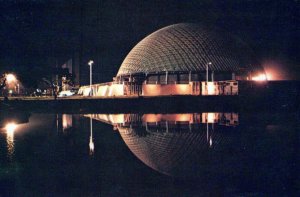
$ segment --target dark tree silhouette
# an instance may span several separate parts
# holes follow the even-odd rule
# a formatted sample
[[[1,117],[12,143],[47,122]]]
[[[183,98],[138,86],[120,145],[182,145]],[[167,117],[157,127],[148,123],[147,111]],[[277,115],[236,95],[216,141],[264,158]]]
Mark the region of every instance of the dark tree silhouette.
[[[58,91],[58,87],[54,81],[49,80],[45,78],[42,78],[43,82],[45,82],[48,86],[52,88],[53,94],[55,101],[57,99]]]
[[[75,76],[73,76],[70,72],[69,74],[69,69],[67,68],[60,68],[62,69],[58,69],[56,74],[58,74],[58,76],[63,78],[63,79],[62,83],[67,84],[71,86],[74,86],[74,80]]]
[[[6,84],[6,80],[7,80],[5,75],[1,75],[3,76],[0,78],[0,91],[1,91],[5,88]],[[8,101],[8,99],[6,95],[4,98],[4,102]],[[2,94],[3,96],[3,91]]]
[[[0,85],[0,90],[2,90],[6,85],[6,78],[2,79],[2,81]]]

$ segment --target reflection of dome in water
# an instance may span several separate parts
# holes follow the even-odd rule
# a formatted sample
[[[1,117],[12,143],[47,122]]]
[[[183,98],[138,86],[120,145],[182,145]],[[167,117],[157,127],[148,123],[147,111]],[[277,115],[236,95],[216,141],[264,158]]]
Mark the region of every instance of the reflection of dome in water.
[[[255,59],[251,50],[244,44],[236,38],[223,32],[220,33],[195,24],[182,23],[165,27],[151,34],[138,43],[129,53],[123,62],[118,72],[117,76],[142,73],[159,73],[167,71],[174,72],[204,72],[206,69],[206,65],[208,62],[212,62],[209,69],[214,71],[223,72],[235,72],[244,71],[248,72],[252,70],[262,70]]]
[[[133,128],[133,129],[122,127],[118,127],[120,134],[132,153],[148,166],[157,171],[171,176],[186,177],[193,177],[198,175],[202,172],[198,172],[195,169],[199,167],[199,165],[203,166],[207,165],[207,159],[209,152],[209,143],[207,139],[206,131],[194,132],[146,132],[145,130]],[[214,135],[214,140],[220,142],[228,141],[221,135]]]

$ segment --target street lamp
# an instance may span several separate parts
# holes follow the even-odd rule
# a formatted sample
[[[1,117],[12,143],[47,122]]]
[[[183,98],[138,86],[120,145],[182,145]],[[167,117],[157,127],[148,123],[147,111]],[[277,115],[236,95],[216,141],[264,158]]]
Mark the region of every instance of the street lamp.
[[[211,61],[210,63],[209,61],[206,65],[206,82],[208,82],[208,65],[212,65]]]
[[[92,93],[92,66],[94,62],[95,61],[91,60],[88,62],[88,64],[90,67],[90,96],[93,96],[91,95]]]

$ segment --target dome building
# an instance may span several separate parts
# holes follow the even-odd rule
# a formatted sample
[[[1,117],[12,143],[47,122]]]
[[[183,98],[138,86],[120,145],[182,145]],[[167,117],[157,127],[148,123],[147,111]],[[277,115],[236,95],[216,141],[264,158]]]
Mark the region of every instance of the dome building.
[[[249,80],[258,75],[265,76],[263,69],[256,60],[251,50],[242,42],[237,38],[226,33],[206,28],[196,24],[182,23],[165,27],[149,35],[141,41],[132,49],[124,60],[117,74],[112,83],[93,87],[93,94],[100,96],[139,95],[149,96],[172,95],[234,95],[238,94],[238,80]]]
[[[236,38],[226,33],[218,34],[201,26],[194,24],[186,24],[177,24],[165,27],[151,34],[138,43],[129,53],[123,62],[116,76],[126,78],[130,76],[136,77],[145,75],[147,80],[162,75],[163,79],[167,71],[169,74],[168,82],[186,82],[188,79],[188,74],[192,74],[192,80],[206,80],[205,76],[208,63],[209,73],[214,72],[215,80],[232,80],[232,74],[236,75],[241,79],[245,79],[250,72],[263,70],[256,61],[251,51],[246,45]],[[166,80],[159,80],[163,83]]]

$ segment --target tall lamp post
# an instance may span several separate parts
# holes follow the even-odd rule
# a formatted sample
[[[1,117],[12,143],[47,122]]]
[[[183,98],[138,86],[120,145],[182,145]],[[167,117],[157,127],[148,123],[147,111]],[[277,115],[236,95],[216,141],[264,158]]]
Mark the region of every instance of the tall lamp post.
[[[92,96],[92,66],[94,62],[95,61],[91,60],[88,62],[88,64],[90,67],[90,96]]]
[[[208,66],[213,64],[210,62],[209,61],[206,65],[206,82],[208,82]]]

